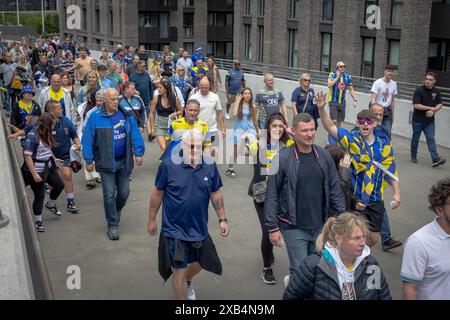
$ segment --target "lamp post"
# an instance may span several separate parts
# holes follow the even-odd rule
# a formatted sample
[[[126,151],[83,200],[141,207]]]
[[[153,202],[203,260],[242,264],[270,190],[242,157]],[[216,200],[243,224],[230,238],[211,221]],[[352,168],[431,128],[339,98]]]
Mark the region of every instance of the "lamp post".
[[[19,0],[16,0],[17,17],[17,23],[18,27],[20,25],[19,10]]]
[[[42,32],[43,36],[45,32],[45,21],[44,14],[45,16],[44,11],[44,0],[41,0],[41,8],[42,24]]]

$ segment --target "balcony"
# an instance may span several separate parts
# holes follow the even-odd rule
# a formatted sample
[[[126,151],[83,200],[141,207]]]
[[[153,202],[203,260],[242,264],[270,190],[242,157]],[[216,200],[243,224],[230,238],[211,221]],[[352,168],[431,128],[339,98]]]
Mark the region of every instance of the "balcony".
[[[177,9],[177,0],[150,0],[152,1],[144,0],[139,0],[138,3],[138,10],[141,11],[162,12],[172,11],[176,11]]]
[[[208,11],[223,12],[234,12],[234,1],[230,0],[224,0],[220,1],[214,0],[208,0],[208,4],[207,2],[208,7]],[[241,0],[237,0],[239,1]]]
[[[450,39],[450,19],[447,17],[450,17],[450,4],[433,3],[432,6],[431,20],[430,31],[430,37],[433,38]]]
[[[232,25],[228,25],[226,26],[208,26],[207,29],[207,37],[208,41],[232,41],[233,39],[233,27]]]
[[[167,28],[153,27],[146,28],[141,26],[139,29],[139,42],[144,43],[148,43],[171,42],[176,42],[178,38],[177,35],[177,27],[165,27]]]

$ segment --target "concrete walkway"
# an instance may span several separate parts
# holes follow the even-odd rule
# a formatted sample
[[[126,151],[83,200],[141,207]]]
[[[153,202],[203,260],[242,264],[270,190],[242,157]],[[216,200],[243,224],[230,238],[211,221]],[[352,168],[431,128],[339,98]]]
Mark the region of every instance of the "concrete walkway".
[[[56,299],[172,299],[170,280],[165,285],[157,272],[157,257],[158,237],[150,237],[146,230],[149,198],[158,163],[159,149],[155,142],[146,144],[147,148],[143,167],[136,169],[131,184],[131,195],[124,210],[120,232],[120,242],[107,240],[101,186],[91,191],[85,190],[83,173],[75,174],[75,195],[80,208],[80,215],[66,213],[64,196],[57,202],[63,213],[62,218],[56,218],[47,212],[44,216],[46,232],[39,235],[55,293]],[[223,276],[219,277],[206,272],[201,273],[193,282],[198,299],[280,299],[283,292],[283,278],[288,272],[288,260],[285,248],[276,248],[274,270],[278,283],[274,286],[265,285],[261,280],[262,260],[259,247],[260,227],[251,199],[246,193],[253,171],[252,166],[236,166],[237,176],[234,180],[225,175],[226,166],[222,165],[218,167],[222,176],[226,211],[232,231],[227,239],[221,239],[214,210],[210,208],[210,232],[223,264]],[[432,184],[443,177],[450,176],[450,163],[436,169],[431,168],[431,161],[426,145],[421,142],[418,164],[409,163],[409,139],[394,137],[402,194],[401,208],[389,212],[392,234],[403,241],[416,230],[433,219],[434,214],[427,209],[427,194]],[[377,244],[372,253],[380,263],[389,283],[392,295],[396,299],[401,298],[401,284],[399,280],[402,251],[401,247],[385,254]],[[65,272],[70,265],[79,266],[81,271],[81,290],[69,290],[65,284],[69,275]],[[320,127],[316,144],[324,146],[326,134]],[[450,161],[450,149],[439,148],[441,155]],[[227,127],[232,128],[235,123],[228,119]],[[386,203],[391,200],[391,192],[388,192]],[[161,211],[158,215],[158,226],[160,227]]]

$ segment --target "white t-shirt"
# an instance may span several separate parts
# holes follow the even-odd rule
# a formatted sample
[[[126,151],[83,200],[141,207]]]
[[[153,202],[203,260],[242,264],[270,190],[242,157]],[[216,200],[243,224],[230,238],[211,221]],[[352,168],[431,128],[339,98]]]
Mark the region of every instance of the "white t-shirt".
[[[384,78],[379,78],[381,79],[376,80],[373,85],[371,91],[373,93],[377,94],[376,98],[376,102],[384,107],[389,107],[392,103],[392,98],[398,94],[397,90],[397,86],[396,82],[392,80],[391,79],[389,83],[387,83],[382,79]]]
[[[436,219],[434,220],[417,231],[409,237],[405,244],[400,277],[403,281],[419,285],[416,291],[416,296],[418,300],[450,300],[450,235],[446,233],[438,223]]]
[[[216,117],[216,111],[221,111],[222,109],[221,103],[218,95],[210,91],[207,96],[203,96],[199,91],[190,97],[190,99],[194,99],[200,101],[200,113],[198,118],[203,121],[207,124],[210,132],[218,132]]]

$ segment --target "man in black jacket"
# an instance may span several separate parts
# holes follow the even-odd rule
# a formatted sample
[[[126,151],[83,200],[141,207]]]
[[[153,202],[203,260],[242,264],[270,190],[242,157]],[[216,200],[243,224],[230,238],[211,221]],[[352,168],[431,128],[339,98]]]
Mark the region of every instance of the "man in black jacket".
[[[291,132],[294,137],[296,143],[292,146],[281,151],[277,157],[273,160],[269,176],[265,198],[265,220],[272,244],[281,248],[282,243],[281,233],[285,241],[290,262],[290,275],[305,257],[314,253],[315,241],[321,231],[327,215],[331,209],[338,214],[345,212],[345,198],[341,188],[338,174],[333,160],[327,151],[314,145],[316,130],[314,119],[308,114],[303,113],[295,115]]]

